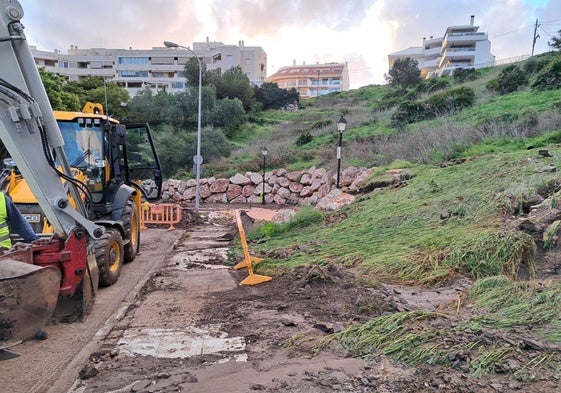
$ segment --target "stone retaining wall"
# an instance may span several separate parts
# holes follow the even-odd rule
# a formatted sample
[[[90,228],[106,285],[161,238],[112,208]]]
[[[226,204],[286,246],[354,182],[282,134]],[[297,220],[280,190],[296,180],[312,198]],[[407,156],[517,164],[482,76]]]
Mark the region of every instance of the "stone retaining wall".
[[[372,172],[375,168],[370,169],[353,167],[349,167],[341,171],[339,184],[340,188],[336,189],[336,171],[329,171],[319,168],[313,167],[308,170],[294,171],[289,171],[285,169],[278,169],[265,173],[265,204],[273,203],[281,205],[296,204],[321,205],[334,198],[349,200],[353,198],[344,191],[358,189],[359,183]],[[212,178],[200,179],[200,203],[261,203],[263,191],[263,174],[254,172],[247,172],[243,174],[237,174],[229,178]],[[164,182],[162,199],[180,202],[194,202],[196,193],[196,181],[192,179],[185,181],[171,179]]]

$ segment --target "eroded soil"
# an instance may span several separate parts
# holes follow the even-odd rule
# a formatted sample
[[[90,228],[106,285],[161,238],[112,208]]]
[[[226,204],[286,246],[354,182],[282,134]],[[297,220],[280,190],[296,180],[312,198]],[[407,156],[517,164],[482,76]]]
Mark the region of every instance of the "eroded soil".
[[[193,219],[169,253],[165,249],[165,264],[152,274],[124,316],[107,335],[85,365],[70,392],[99,393],[132,392],[365,392],[509,392],[513,391],[557,392],[559,388],[555,367],[527,381],[514,381],[507,372],[501,370],[476,378],[470,372],[464,353],[457,351],[450,367],[423,365],[413,369],[380,354],[372,354],[367,361],[354,357],[328,338],[352,324],[365,322],[376,316],[417,309],[437,310],[439,317],[429,323],[443,330],[455,327],[454,307],[470,284],[469,280],[461,279],[444,288],[433,290],[394,286],[368,287],[351,273],[334,266],[319,268],[304,267],[257,285],[238,285],[249,274],[246,268],[237,270],[225,265],[231,238],[236,232],[232,216],[202,211],[200,219]],[[512,340],[514,346],[525,337],[523,331],[506,337],[487,332],[473,332],[491,344]],[[450,347],[475,338],[461,334],[456,337],[446,336]],[[521,357],[537,356],[543,348],[520,347]],[[144,247],[159,248],[158,241]],[[503,367],[518,367],[512,363]]]

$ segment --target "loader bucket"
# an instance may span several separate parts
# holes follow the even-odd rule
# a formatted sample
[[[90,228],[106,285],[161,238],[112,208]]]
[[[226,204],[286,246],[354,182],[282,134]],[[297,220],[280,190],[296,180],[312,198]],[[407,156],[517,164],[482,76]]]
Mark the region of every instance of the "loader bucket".
[[[54,267],[42,267],[10,259],[0,260],[0,350],[10,347],[32,337],[46,325],[52,314],[57,303],[61,278],[59,270]]]

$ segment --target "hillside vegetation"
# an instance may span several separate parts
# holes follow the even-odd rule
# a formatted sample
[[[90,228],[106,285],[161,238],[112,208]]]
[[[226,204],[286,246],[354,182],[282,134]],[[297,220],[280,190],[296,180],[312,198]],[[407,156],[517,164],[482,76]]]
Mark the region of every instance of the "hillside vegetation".
[[[516,64],[484,69],[477,72],[425,82],[413,88],[399,89],[388,86],[372,86],[310,100],[298,112],[266,111],[256,122],[252,134],[237,141],[239,148],[227,162],[213,162],[215,170],[228,168],[232,172],[259,168],[259,146],[266,145],[271,153],[267,156],[268,168],[306,169],[314,165],[334,170],[337,140],[336,121],[343,112],[348,122],[343,139],[343,167],[352,165],[378,168],[359,193],[355,202],[333,213],[302,207],[289,223],[266,223],[249,233],[251,251],[267,258],[256,267],[260,273],[276,275],[303,265],[322,267],[333,264],[355,272],[363,284],[377,288],[382,282],[436,289],[468,278],[472,285],[450,307],[432,311],[421,310],[403,311],[381,316],[366,323],[358,323],[329,337],[355,354],[371,359],[382,353],[419,368],[435,366],[460,370],[474,377],[500,374],[523,384],[560,376],[561,313],[561,258],[558,241],[561,212],[559,202],[561,181],[557,172],[561,158],[561,101],[557,52]],[[402,183],[380,189],[388,169],[403,169]]]

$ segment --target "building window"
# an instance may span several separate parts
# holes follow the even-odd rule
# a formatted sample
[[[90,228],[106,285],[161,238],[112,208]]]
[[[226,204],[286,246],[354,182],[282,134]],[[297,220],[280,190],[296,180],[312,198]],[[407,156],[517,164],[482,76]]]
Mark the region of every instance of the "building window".
[[[173,65],[174,63],[174,58],[172,57],[153,57],[151,61],[151,64],[156,65]]]
[[[67,61],[60,61],[59,64],[59,68],[69,68],[69,62]]]
[[[118,62],[120,63],[118,64],[129,65],[140,65],[149,64],[149,58],[147,57],[119,57]]]
[[[148,76],[148,71],[125,71],[123,70],[118,72],[118,75],[121,77],[127,78],[128,77],[136,77],[147,78]]]
[[[331,81],[331,85],[340,85],[341,83],[340,78],[336,77],[333,77]]]
[[[174,89],[181,89],[185,88],[185,86],[184,82],[172,82],[171,86],[173,90]]]

